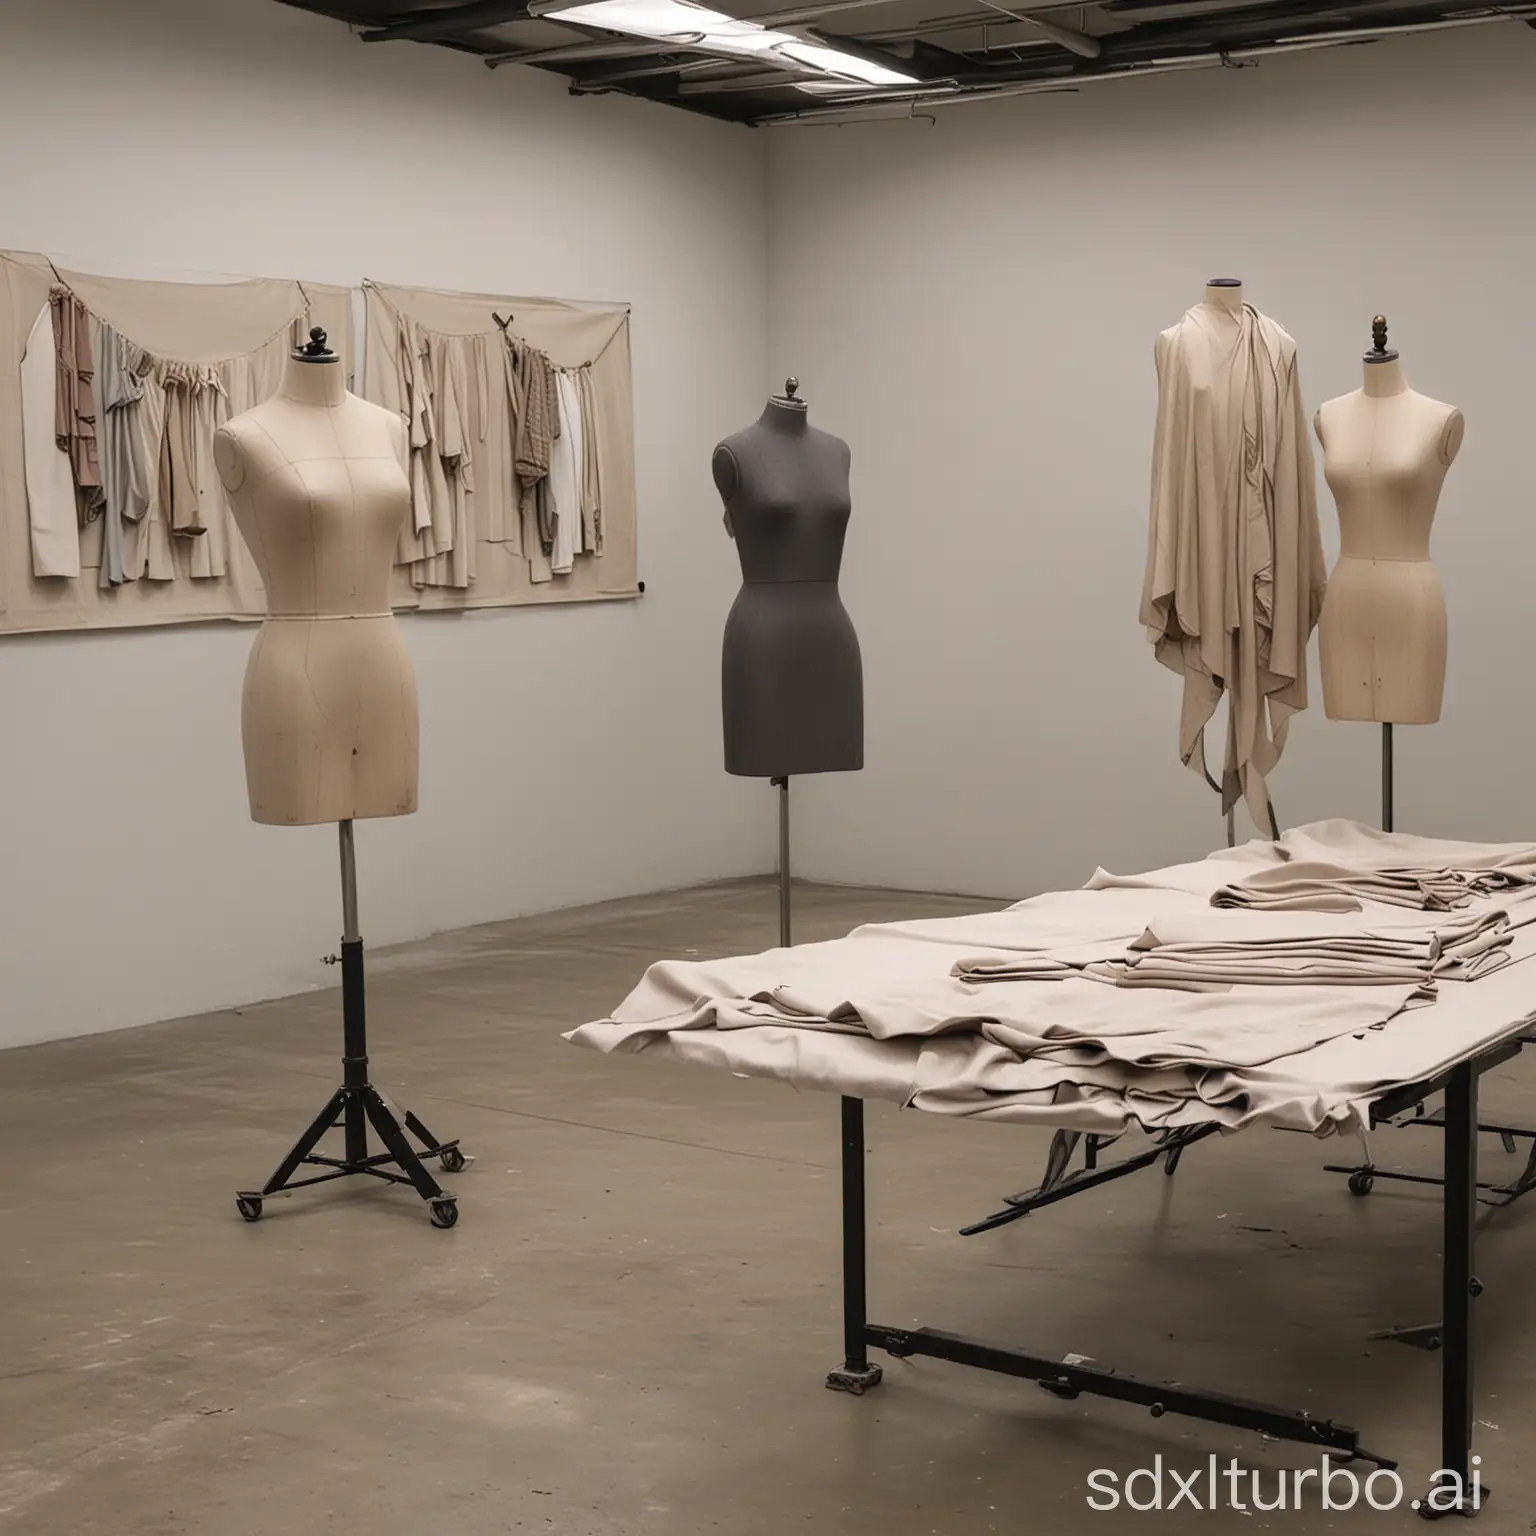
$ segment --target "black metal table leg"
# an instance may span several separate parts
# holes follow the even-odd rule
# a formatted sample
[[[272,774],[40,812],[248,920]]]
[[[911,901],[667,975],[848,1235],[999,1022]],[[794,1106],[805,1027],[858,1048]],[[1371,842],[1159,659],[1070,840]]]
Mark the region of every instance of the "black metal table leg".
[[[863,1101],[857,1098],[841,1098],[841,1130],[844,1346],[842,1367],[829,1373],[825,1384],[832,1389],[860,1395],[881,1382],[882,1368],[869,1362],[867,1338],[867,1295]]]
[[[1474,1300],[1480,1288],[1473,1274],[1477,1201],[1477,1068],[1468,1062],[1455,1069],[1445,1090],[1444,1131],[1442,1386],[1442,1452],[1435,1485],[1419,1506],[1419,1513],[1429,1519],[1451,1514],[1476,1515],[1488,1492],[1473,1480]]]

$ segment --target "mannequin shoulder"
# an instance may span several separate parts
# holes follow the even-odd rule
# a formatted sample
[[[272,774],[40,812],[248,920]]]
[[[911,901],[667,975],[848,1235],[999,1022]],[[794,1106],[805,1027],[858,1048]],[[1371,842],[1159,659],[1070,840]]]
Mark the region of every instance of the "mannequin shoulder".
[[[1319,443],[1326,448],[1329,423],[1337,418],[1341,409],[1350,397],[1342,396],[1322,403],[1315,412],[1313,420],[1314,431]]]
[[[718,492],[728,500],[736,494],[740,484],[740,470],[737,457],[730,438],[718,444],[712,456],[712,473]]]
[[[1326,442],[1326,437],[1331,428],[1346,420],[1355,409],[1362,397],[1360,391],[1332,398],[1322,403],[1317,410],[1314,417],[1314,425],[1320,442]]]
[[[232,493],[239,491],[253,473],[261,473],[262,449],[272,449],[271,437],[260,424],[258,407],[223,424],[215,431],[213,439],[213,455],[216,471],[225,490]]]
[[[1445,408],[1446,413],[1439,442],[1439,456],[1442,463],[1447,466],[1453,463],[1462,445],[1465,431],[1464,417],[1460,409],[1450,406]]]
[[[809,435],[818,453],[825,455],[828,462],[835,463],[846,469],[851,462],[851,451],[847,442],[833,434],[811,427]]]
[[[382,445],[382,450],[403,458],[408,434],[404,419],[399,412],[349,394],[346,399],[344,420],[348,434],[356,434],[361,444],[376,443]]]

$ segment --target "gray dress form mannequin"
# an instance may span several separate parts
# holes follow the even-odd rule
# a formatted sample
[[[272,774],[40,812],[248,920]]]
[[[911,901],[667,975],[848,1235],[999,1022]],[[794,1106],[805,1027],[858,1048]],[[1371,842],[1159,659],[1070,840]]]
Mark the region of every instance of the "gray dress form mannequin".
[[[848,445],[808,424],[806,403],[795,397],[796,381],[788,381],[785,396],[770,399],[759,421],[721,443],[713,455],[713,475],[725,507],[725,525],[737,544],[744,581],[728,619],[723,642],[722,687],[725,768],[730,774],[774,778],[813,773],[859,770],[863,765],[863,699],[861,655],[857,636],[839,595],[837,583],[850,506]]]

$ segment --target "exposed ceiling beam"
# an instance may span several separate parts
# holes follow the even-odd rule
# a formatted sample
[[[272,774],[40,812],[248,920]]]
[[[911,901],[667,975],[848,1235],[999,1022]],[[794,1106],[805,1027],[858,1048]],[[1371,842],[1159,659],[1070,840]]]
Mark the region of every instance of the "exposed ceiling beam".
[[[872,121],[907,115],[921,105],[929,108],[1033,94],[1072,91],[1088,85],[1165,73],[1255,63],[1268,56],[1376,42],[1391,37],[1511,21],[1536,22],[1536,5],[1527,4],[1448,17],[1420,5],[1419,18],[1362,27],[1341,25],[1270,41],[1226,47],[1211,42],[1202,52],[1175,57],[1144,56],[1117,60],[1110,64],[1052,78],[1022,76],[1008,81],[964,82],[958,90],[946,93],[931,87],[874,89],[853,100],[762,115],[751,120],[760,127],[799,123]]]
[[[982,0],[990,9],[1014,21],[1025,23],[1050,41],[1081,57],[1092,59],[1101,55],[1101,45],[1097,39],[1075,30],[1062,27],[1001,3],[997,0]]]
[[[571,89],[574,94],[586,94],[611,90],[632,81],[669,75],[695,77],[707,71],[715,71],[738,65],[740,61],[708,58],[697,58],[682,61],[676,60],[590,73],[572,79]]]
[[[527,0],[476,0],[476,2],[403,13],[380,26],[360,32],[361,40],[369,43],[402,40],[424,42],[527,18],[528,12]]]

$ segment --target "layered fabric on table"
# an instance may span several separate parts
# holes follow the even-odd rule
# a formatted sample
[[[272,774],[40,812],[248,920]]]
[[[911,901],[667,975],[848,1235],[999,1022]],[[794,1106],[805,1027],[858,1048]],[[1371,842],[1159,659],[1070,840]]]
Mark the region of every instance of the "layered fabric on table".
[[[1311,986],[1392,985],[1408,982],[1431,988],[1440,979],[1473,980],[1509,961],[1514,923],[1509,913],[1494,907],[1450,914],[1407,913],[1395,907],[1357,913],[1309,911],[1228,911],[1207,906],[1190,909],[1187,899],[1160,909],[1148,927],[1119,954],[1109,954],[1107,942],[1062,946],[1046,954],[966,957],[953,967],[956,978],[975,983],[1048,979],[1073,973],[1115,985],[1202,989],[1242,984]],[[1525,916],[1536,920],[1536,907]]]
[[[1352,822],[1333,820],[1286,832],[1276,846],[1282,860],[1265,868],[1245,872],[1213,893],[1216,905],[1263,909],[1357,910],[1365,902],[1429,911],[1455,911],[1480,899],[1503,896],[1518,899],[1536,890],[1536,844],[1481,844],[1384,832]]]
[[[1281,327],[1247,304],[1235,311],[1204,302],[1159,337],[1156,352],[1159,395],[1154,444],[1147,558],[1140,613],[1158,659],[1184,679],[1178,750],[1183,763],[1206,775],[1204,731],[1225,694],[1229,722],[1219,786],[1224,810],[1244,797],[1258,826],[1273,822],[1266,781],[1282,755],[1290,717],[1307,705],[1306,651],[1323,604],[1327,573],[1316,514],[1314,472],[1294,342]]]
[[[1370,1095],[1411,1082],[1520,1027],[1536,1002],[1536,908],[1476,895],[1449,914],[1355,900],[1353,912],[1234,910],[1212,900],[1226,886],[1323,851],[1344,870],[1343,887],[1370,871],[1342,862],[1352,848],[1363,863],[1507,871],[1522,868],[1521,845],[1441,844],[1373,835],[1351,823],[1331,822],[1136,877],[1097,872],[1084,890],[1044,894],[995,913],[859,927],[845,939],[718,960],[657,962],[609,1018],[575,1029],[566,1038],[604,1052],[644,1052],[945,1113],[1111,1133],[1136,1123],[1152,1130],[1211,1123],[1233,1129],[1259,1119],[1317,1132],[1360,1123]]]

